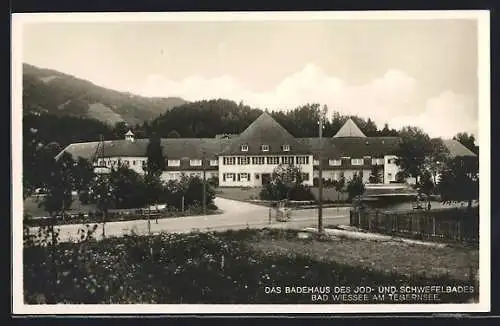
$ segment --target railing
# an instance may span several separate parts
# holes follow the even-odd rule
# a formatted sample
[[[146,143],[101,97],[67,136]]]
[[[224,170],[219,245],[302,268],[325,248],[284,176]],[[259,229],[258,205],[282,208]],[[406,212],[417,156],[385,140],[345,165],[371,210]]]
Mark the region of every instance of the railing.
[[[350,225],[372,232],[403,236],[430,241],[459,242],[478,243],[479,237],[479,207],[473,207],[469,208],[454,208],[435,210],[409,211],[393,212],[385,212],[378,210],[363,209],[351,210],[350,215]]]

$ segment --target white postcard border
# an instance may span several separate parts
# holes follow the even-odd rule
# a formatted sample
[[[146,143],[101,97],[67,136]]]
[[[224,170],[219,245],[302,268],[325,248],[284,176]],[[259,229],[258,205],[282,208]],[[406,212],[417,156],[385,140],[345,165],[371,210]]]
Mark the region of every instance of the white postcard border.
[[[345,313],[425,313],[434,312],[451,313],[486,312],[490,311],[490,279],[491,275],[490,256],[490,93],[490,28],[489,11],[483,10],[451,11],[395,11],[319,12],[241,12],[167,13],[36,13],[12,15],[12,122],[12,235],[12,313],[29,315],[70,314],[243,314],[286,313],[290,314]],[[469,304],[327,304],[287,305],[280,304],[232,305],[214,305],[210,304],[194,305],[179,304],[161,305],[25,305],[23,297],[23,272],[22,257],[23,253],[22,218],[23,214],[22,181],[22,24],[40,22],[125,22],[168,21],[172,22],[203,21],[234,21],[238,20],[257,21],[286,20],[322,20],[320,19],[353,20],[359,19],[368,20],[468,19],[478,20],[478,64],[479,96],[480,172],[481,176],[480,189],[480,277],[480,296],[479,303]]]

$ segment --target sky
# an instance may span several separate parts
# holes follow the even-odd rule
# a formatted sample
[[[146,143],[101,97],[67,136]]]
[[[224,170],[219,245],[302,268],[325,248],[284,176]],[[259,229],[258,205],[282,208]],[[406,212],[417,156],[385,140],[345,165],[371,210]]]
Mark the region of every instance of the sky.
[[[68,73],[105,87],[146,96],[178,96],[190,101],[214,98],[225,98],[263,109],[288,110],[307,103],[319,103],[327,106],[330,113],[334,111],[373,119],[381,129],[384,123],[395,129],[408,125],[420,126],[432,137],[450,138],[458,132],[472,132],[478,139],[478,69],[477,22],[471,19],[385,20],[355,20],[251,21],[129,22],[55,22],[31,23],[23,25],[23,62]]]

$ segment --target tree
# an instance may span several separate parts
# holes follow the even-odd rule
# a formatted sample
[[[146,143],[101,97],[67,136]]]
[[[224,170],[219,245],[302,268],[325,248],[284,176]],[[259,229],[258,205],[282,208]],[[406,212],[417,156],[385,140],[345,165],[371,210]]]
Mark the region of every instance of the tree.
[[[401,141],[395,154],[399,157],[396,161],[397,165],[409,176],[414,178],[418,183],[418,179],[422,172],[426,157],[432,154],[433,146],[430,137],[421,129],[417,127],[405,127],[400,130]]]
[[[479,199],[479,188],[478,165],[478,161],[476,157],[456,157],[448,161],[440,179],[439,186],[439,190],[443,203],[460,202],[467,202],[469,209],[472,205],[472,201]]]
[[[340,193],[344,192],[345,184],[345,179],[343,175],[339,180],[334,180],[333,182],[333,186],[337,192],[338,196],[338,201],[340,201]]]
[[[115,123],[114,130],[114,134],[117,139],[123,139],[123,138],[128,130],[129,130],[129,127],[127,123],[123,121]]]
[[[281,164],[276,167],[273,172],[271,182],[270,182],[264,186],[260,194],[261,199],[272,200],[281,200],[285,199],[288,200],[292,199],[301,200],[312,200],[314,197],[310,189],[302,184],[303,180],[302,173],[299,167],[292,165]]]
[[[290,193],[294,187],[298,184],[302,184],[303,180],[301,171],[299,167],[289,164],[288,165],[284,164],[279,164],[274,170],[272,175],[272,179],[275,183],[283,185],[286,192],[284,199],[290,200]]]
[[[470,135],[466,132],[460,132],[462,133],[457,133],[453,138],[453,139],[458,141],[467,148],[476,154],[478,154],[478,148],[475,144],[475,138],[473,134],[470,134]]]
[[[175,130],[173,130],[168,133],[167,138],[180,138],[180,134]]]
[[[55,226],[57,222],[57,217],[61,215],[64,219],[65,212],[70,208],[73,201],[72,194],[74,186],[74,175],[73,177],[75,163],[70,154],[64,153],[57,161],[53,159],[50,165],[45,168],[50,168],[50,176],[43,185],[47,192],[39,206],[49,213],[51,222],[49,226],[47,235],[51,238],[51,264],[53,287],[57,286],[58,273],[56,267],[55,247],[57,243],[58,234],[55,230]]]
[[[369,177],[369,182],[372,183],[382,183],[383,178],[382,173],[383,169],[382,166],[374,165],[373,167],[372,165],[371,173]]]
[[[144,207],[146,202],[146,196],[145,198],[146,191],[144,181],[138,173],[124,166],[120,166],[117,170],[112,170],[109,176],[110,183],[112,187],[111,192],[112,202],[116,208],[131,208]]]
[[[92,184],[94,177],[94,172],[93,167],[91,162],[86,159],[79,157],[77,161],[76,160],[76,165],[74,170],[75,182],[75,190],[80,194],[78,195],[84,194],[89,192],[89,188]]]
[[[423,168],[430,173],[431,180],[435,186],[438,182],[437,178],[439,174],[443,169],[446,164],[447,159],[448,161],[449,152],[448,148],[445,146],[441,138],[435,138],[431,140],[431,151],[424,161]]]
[[[147,159],[146,172],[149,174],[161,175],[162,172],[165,168],[165,158],[163,154],[163,149],[161,145],[161,140],[156,133],[153,133],[149,140],[146,153]]]
[[[362,195],[364,192],[365,187],[362,178],[360,174],[355,174],[352,179],[347,182],[346,190],[347,190],[349,200],[351,200],[358,196]]]
[[[429,203],[430,199],[429,196],[433,193],[435,188],[435,184],[432,179],[431,173],[428,171],[424,171],[421,176],[418,186],[419,193],[425,194],[427,197]]]
[[[69,209],[73,201],[72,192],[75,186],[75,182],[74,173],[76,164],[70,154],[64,153],[57,161],[53,158],[52,163],[48,168],[50,169],[50,178],[47,179],[44,187],[47,192],[40,204],[50,215],[53,219],[53,223],[52,227],[53,229],[56,220],[56,216],[60,214],[63,219],[65,211]]]
[[[110,208],[112,200],[112,194],[113,188],[110,183],[109,176],[104,174],[95,176],[90,188],[89,196],[92,201],[97,204],[97,209],[101,212],[102,216],[103,232],[103,237],[105,237],[105,224],[107,219],[108,213],[108,209]]]

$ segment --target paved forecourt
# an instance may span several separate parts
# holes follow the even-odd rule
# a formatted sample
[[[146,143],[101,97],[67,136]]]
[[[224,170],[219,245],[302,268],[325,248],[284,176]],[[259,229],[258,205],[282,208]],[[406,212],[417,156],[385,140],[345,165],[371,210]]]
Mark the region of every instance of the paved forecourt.
[[[313,226],[317,224],[318,209],[302,209],[293,211],[291,221],[287,222],[278,222],[274,220],[270,225],[269,220],[269,208],[262,206],[239,201],[220,198],[216,198],[215,203],[223,212],[222,214],[201,216],[192,216],[172,218],[166,218],[158,219],[158,224],[153,218],[151,221],[151,233],[167,232],[180,233],[188,233],[195,230],[204,231],[222,231],[231,229],[258,228],[268,227],[289,228],[301,228]],[[132,220],[128,221],[109,222],[105,224],[105,230],[106,236],[121,236],[129,234],[133,232],[137,234],[148,234],[148,224],[147,220]],[[323,211],[324,225],[341,224],[345,225],[349,223],[349,208],[325,208]],[[78,241],[78,231],[82,226],[82,224],[59,225],[57,227],[60,231],[59,237],[61,242]],[[95,234],[95,238],[102,239],[102,224],[99,224]],[[38,227],[33,227],[30,231],[35,232]]]

